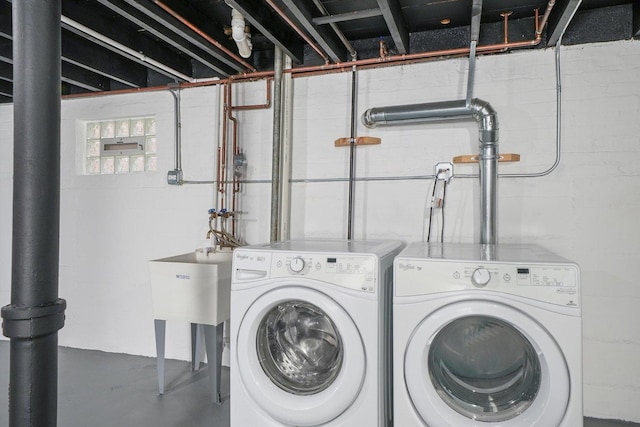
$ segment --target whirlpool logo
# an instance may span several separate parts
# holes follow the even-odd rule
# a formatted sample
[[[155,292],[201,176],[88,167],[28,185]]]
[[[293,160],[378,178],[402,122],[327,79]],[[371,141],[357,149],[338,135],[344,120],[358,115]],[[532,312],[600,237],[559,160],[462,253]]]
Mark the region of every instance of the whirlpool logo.
[[[412,264],[398,263],[398,269],[402,271],[416,270],[416,266]]]
[[[183,280],[190,280],[190,276],[187,274],[177,274],[175,275],[176,279]]]

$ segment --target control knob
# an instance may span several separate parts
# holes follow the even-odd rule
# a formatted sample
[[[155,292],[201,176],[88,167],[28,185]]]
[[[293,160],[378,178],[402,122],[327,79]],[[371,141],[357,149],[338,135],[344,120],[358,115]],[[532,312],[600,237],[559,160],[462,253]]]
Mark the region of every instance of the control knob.
[[[303,258],[298,256],[293,258],[292,258],[289,265],[290,270],[295,273],[299,273],[303,271],[305,267],[305,262]]]
[[[471,279],[473,285],[480,288],[486,286],[489,282],[491,278],[491,275],[488,269],[480,267],[475,270],[472,274]]]

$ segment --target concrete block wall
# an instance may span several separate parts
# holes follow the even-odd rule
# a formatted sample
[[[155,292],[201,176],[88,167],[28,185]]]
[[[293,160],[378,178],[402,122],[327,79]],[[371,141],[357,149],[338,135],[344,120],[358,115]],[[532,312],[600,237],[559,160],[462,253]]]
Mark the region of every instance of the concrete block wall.
[[[640,422],[640,380],[639,286],[635,269],[640,251],[640,139],[640,84],[640,43],[634,40],[563,48],[561,52],[562,76],[562,159],[556,171],[541,178],[501,178],[499,182],[499,242],[536,242],[578,263],[582,267],[584,342],[584,415]],[[146,260],[191,251],[202,245],[207,228],[207,209],[214,205],[214,189],[208,185],[167,186],[165,172],[173,168],[173,101],[168,92],[63,100],[62,155],[61,296],[68,300],[67,325],[60,333],[60,345],[154,356],[150,293]],[[306,179],[348,177],[348,149],[333,147],[333,140],[349,135],[350,74],[294,78],[293,169],[291,237],[346,237],[347,187],[346,182],[299,182]],[[547,170],[555,160],[556,112],[554,50],[535,50],[478,58],[474,96],[489,101],[499,114],[501,152],[522,154],[522,162],[500,165],[500,173],[533,173]],[[357,176],[363,177],[432,175],[434,165],[456,155],[477,153],[477,124],[463,121],[366,129],[359,123],[357,134],[382,137],[382,145],[357,148]],[[159,172],[133,176],[78,176],[78,121],[155,114],[158,121]],[[415,179],[359,182],[356,191],[354,238],[390,238],[412,241],[423,240],[431,181]],[[358,114],[370,107],[461,99],[466,95],[466,59],[453,59],[359,72]],[[183,90],[183,164],[186,179],[213,179],[218,128],[219,89],[214,87]],[[447,189],[445,241],[462,242],[479,241],[478,180],[457,177]],[[248,158],[248,180],[270,180],[272,111],[239,111],[241,145]],[[241,234],[250,244],[269,240],[270,184],[244,184],[239,208],[244,212],[239,222]],[[1,155],[0,166],[0,234],[11,236],[11,155]],[[167,357],[189,358],[188,325],[169,324]],[[264,103],[264,82],[234,84],[234,99],[241,104]],[[11,249],[7,239],[0,239],[0,298],[9,301]],[[0,134],[9,147],[12,122],[10,106],[0,106]],[[477,174],[477,165],[455,167],[458,174]]]

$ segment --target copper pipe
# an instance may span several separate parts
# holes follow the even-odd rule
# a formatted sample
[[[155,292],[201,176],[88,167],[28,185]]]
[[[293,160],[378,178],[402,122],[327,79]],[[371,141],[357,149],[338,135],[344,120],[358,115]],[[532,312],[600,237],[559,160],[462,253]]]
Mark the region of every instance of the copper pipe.
[[[391,65],[399,62],[403,63],[409,61],[439,57],[468,55],[470,51],[469,47],[452,49],[411,54],[406,54],[384,57],[386,58],[373,58],[354,61],[329,64],[321,66],[300,67],[284,70],[285,73],[299,74],[303,73],[327,71],[338,69],[342,71],[351,71],[353,66],[380,65],[386,64]],[[541,40],[540,36],[534,39],[525,41],[480,46],[476,48],[476,52],[483,53],[490,53],[499,50],[506,50],[516,48],[537,46]]]
[[[539,26],[537,26],[536,33],[537,35],[541,35],[547,22],[549,15],[555,4],[555,0],[549,0],[548,4]]]
[[[227,120],[228,98],[228,85],[225,84],[224,88],[223,107],[223,117],[222,136],[220,145],[219,150],[219,161],[220,167],[218,173],[218,191],[221,195],[221,208],[224,208],[224,194],[225,190],[224,186],[226,167],[226,158],[227,132]]]
[[[388,54],[388,50],[384,41],[384,40],[381,39],[379,42],[379,56],[382,58],[386,57]]]
[[[315,66],[293,68],[284,70],[285,73],[310,75],[333,71],[338,72],[352,71],[353,66],[388,66],[413,62],[420,60],[440,57],[459,56],[467,56],[471,50],[466,47],[452,49],[391,56],[383,58],[373,58]],[[481,46],[476,47],[476,53],[492,53],[512,49],[537,46],[541,41],[541,34],[536,34],[535,38],[530,40]],[[131,93],[138,93],[167,90],[167,85],[154,87],[125,89],[113,91],[93,92],[78,94],[71,94],[62,96],[63,99],[69,99]],[[261,72],[244,73],[238,74],[232,77],[234,81],[253,80],[273,77],[274,71],[259,71]],[[190,82],[180,83],[178,87],[183,88],[201,87],[220,84],[227,84],[229,79],[216,80],[188,83]],[[535,28],[538,29],[539,13],[536,8],[535,13]]]
[[[238,122],[237,118],[232,115],[232,98],[231,79],[228,84],[229,90],[229,96],[228,100],[229,104],[229,108],[227,109],[228,119],[233,123],[232,140],[232,154],[234,157],[239,154],[238,143]],[[240,191],[240,185],[234,172],[233,181],[233,192],[235,193]]]
[[[316,45],[299,27],[285,14],[283,10],[278,7],[272,0],[265,0],[266,3],[287,23],[300,37],[304,39],[307,44],[311,47],[322,57],[326,64],[330,62],[330,61],[327,55],[319,49]]]
[[[508,43],[508,17],[513,13],[509,11],[510,12],[505,12],[500,14],[504,19],[504,43]]]
[[[271,107],[271,84],[272,78],[267,76],[266,81],[266,104],[247,105],[235,106],[231,105],[231,110],[248,110],[267,109]]]
[[[233,123],[232,152],[234,163],[236,157],[239,153],[238,144],[238,122],[237,118],[233,117],[232,110],[233,110],[232,89],[232,83],[233,79],[229,79],[227,86],[229,94],[227,100],[228,104],[227,113],[227,118]],[[235,238],[236,230],[236,215],[235,217],[236,208],[237,194],[240,190],[240,182],[234,171],[232,179],[231,210],[232,215],[231,216],[232,229],[231,233]]]
[[[151,0],[158,6],[203,38],[220,50],[251,71],[257,71],[254,67],[239,56],[225,47],[207,34],[191,23],[172,9],[159,0]]]
[[[351,72],[353,66],[389,66],[413,62],[418,60],[452,56],[464,56],[469,54],[470,48],[461,48],[391,56],[383,58],[372,58],[346,62],[342,62],[317,66],[299,67],[284,70],[284,73],[299,74],[321,74],[325,72]],[[62,95],[62,99],[71,99],[112,95],[150,92],[167,90],[167,85],[142,88],[136,88],[108,91]],[[536,39],[526,41],[497,44],[477,47],[475,52],[486,53],[493,53],[497,51],[505,51],[510,49],[537,46],[542,39],[536,36]],[[252,80],[273,77],[273,70],[251,73],[244,73],[233,76],[233,81]],[[203,87],[221,84],[226,85],[230,79],[223,79],[202,82],[188,83],[179,83],[181,89],[187,88]]]

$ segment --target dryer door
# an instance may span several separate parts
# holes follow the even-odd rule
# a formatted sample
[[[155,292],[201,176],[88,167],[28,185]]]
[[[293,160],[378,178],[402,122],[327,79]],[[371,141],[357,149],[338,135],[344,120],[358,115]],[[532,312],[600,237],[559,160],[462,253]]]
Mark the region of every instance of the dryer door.
[[[339,416],[356,400],[364,381],[366,361],[363,342],[356,326],[350,316],[337,302],[325,294],[302,286],[291,286],[276,289],[263,295],[254,302],[245,315],[239,328],[237,343],[238,372],[249,395],[269,415],[280,422],[288,425],[305,426],[322,425]]]
[[[499,426],[503,427],[558,426],[565,414],[569,398],[570,384],[566,362],[554,339],[539,323],[524,313],[511,306],[491,301],[471,300],[447,305],[425,318],[414,331],[405,353],[404,376],[413,405],[428,426]]]

